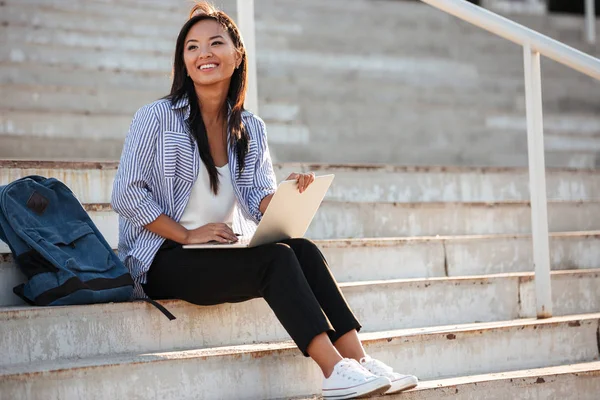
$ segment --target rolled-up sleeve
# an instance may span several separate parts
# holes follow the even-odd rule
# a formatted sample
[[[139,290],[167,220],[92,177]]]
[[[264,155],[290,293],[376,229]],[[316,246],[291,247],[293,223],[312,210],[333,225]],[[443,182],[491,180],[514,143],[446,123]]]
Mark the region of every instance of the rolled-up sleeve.
[[[135,115],[126,138],[120,162],[114,182],[111,203],[112,208],[120,215],[128,220],[133,226],[144,226],[156,220],[163,212],[161,208],[153,198],[151,180],[152,169],[157,156],[157,140],[159,136],[159,123],[155,113],[150,106],[144,106]]]
[[[258,155],[256,161],[253,184],[249,194],[248,203],[249,210],[254,218],[258,221],[262,218],[262,214],[259,208],[261,201],[267,196],[276,192],[276,179],[268,146],[266,126],[260,118],[254,117],[252,123],[257,130],[255,138],[257,142]]]

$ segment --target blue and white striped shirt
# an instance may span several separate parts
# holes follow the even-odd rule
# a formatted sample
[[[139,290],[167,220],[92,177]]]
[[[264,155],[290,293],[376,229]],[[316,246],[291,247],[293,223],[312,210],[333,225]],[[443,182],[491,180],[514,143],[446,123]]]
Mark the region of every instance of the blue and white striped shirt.
[[[201,161],[196,144],[187,126],[190,110],[188,99],[184,98],[174,105],[166,99],[156,101],[141,108],[135,115],[126,139],[117,173],[114,182],[111,203],[113,208],[119,215],[119,237],[118,254],[128,268],[135,282],[134,297],[145,297],[141,284],[146,282],[146,275],[157,252],[165,239],[144,228],[163,213],[178,222],[182,216],[200,169]],[[249,136],[248,151],[242,173],[238,175],[238,162],[234,146],[228,145],[229,165],[238,206],[234,216],[233,229],[245,235],[251,235],[262,215],[258,208],[262,198],[276,191],[276,180],[268,148],[265,124],[260,118],[245,110],[242,114],[242,121]]]

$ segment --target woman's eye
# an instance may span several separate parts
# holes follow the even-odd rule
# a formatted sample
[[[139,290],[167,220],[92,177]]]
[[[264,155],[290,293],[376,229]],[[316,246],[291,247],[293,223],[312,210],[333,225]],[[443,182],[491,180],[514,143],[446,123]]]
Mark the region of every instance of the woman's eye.
[[[224,43],[220,41],[216,41],[212,43],[213,46],[218,45],[220,45]]]
[[[187,49],[189,51],[193,50],[197,48],[198,47],[194,45],[190,45]]]

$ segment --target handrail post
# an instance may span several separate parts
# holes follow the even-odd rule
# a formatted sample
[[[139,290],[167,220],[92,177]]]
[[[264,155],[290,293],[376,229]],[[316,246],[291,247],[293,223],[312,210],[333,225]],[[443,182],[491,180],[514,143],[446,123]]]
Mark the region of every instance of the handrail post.
[[[596,31],[595,22],[596,18],[595,13],[595,0],[585,0],[585,6],[586,34],[586,38],[589,44],[595,44],[596,40]]]
[[[254,0],[237,0],[237,23],[243,37],[247,55],[248,65],[248,69],[247,73],[248,79],[248,85],[245,103],[245,108],[256,114],[259,112],[258,107],[257,63],[256,60],[257,59],[255,35]]]
[[[524,59],[525,81],[527,125],[528,149],[532,222],[533,259],[535,270],[536,309],[538,318],[547,318],[552,316],[551,284],[550,273],[549,242],[546,186],[545,170],[542,103],[540,53],[535,51],[527,44],[524,48]]]

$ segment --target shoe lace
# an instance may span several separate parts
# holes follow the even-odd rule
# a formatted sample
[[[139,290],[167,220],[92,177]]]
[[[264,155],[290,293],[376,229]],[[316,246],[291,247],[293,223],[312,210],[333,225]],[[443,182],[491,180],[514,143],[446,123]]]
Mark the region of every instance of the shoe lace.
[[[372,374],[355,360],[346,360],[348,361],[340,365],[338,372],[342,377],[355,381],[360,382],[365,381]]]
[[[364,363],[364,367],[369,370],[373,374],[381,376],[385,376],[394,375],[393,368],[378,360],[374,359],[370,359]]]

